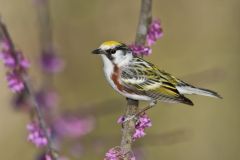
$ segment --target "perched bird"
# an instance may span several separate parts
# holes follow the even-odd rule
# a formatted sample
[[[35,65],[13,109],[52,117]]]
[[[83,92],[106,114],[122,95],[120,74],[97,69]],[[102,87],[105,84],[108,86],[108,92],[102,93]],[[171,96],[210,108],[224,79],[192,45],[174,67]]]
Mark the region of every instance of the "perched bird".
[[[212,97],[221,98],[219,94],[213,91],[206,89],[198,88],[186,83],[179,79],[164,71],[159,69],[151,63],[139,57],[133,55],[132,50],[126,45],[122,43],[115,41],[106,41],[100,45],[100,47],[92,51],[92,53],[101,55],[104,65],[104,72],[107,80],[114,89],[125,97],[136,100],[143,100],[150,101],[150,104],[155,104],[158,100],[160,101],[172,103],[183,103],[189,105],[193,105],[192,101],[184,96],[184,94],[194,94]]]

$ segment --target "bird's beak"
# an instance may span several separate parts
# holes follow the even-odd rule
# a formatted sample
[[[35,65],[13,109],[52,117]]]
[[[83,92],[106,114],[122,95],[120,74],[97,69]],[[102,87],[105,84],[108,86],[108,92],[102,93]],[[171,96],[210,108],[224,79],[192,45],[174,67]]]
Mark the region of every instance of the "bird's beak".
[[[101,49],[98,48],[94,50],[91,52],[94,54],[104,54],[105,52]]]

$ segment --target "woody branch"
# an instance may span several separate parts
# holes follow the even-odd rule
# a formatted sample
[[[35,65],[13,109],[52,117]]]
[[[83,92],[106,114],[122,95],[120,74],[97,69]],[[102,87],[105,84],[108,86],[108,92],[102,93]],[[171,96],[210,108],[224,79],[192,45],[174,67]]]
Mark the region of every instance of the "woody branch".
[[[144,45],[146,40],[146,37],[148,29],[149,24],[151,23],[152,15],[151,10],[152,12],[152,0],[141,0],[141,8],[140,12],[139,21],[136,34],[135,44],[140,45]],[[135,123],[136,123],[135,119],[130,119],[132,120],[127,121],[123,124],[122,133],[121,148],[124,153],[126,153],[125,160],[129,160],[131,157],[132,149],[132,145],[133,141],[132,136],[135,130]],[[127,105],[125,113],[125,117],[129,117],[138,113],[139,103],[139,101],[127,98]]]
[[[29,78],[27,74],[25,73],[26,74],[21,74],[21,77],[25,86],[23,92],[25,92],[25,94],[27,94],[31,102],[31,104],[36,113],[37,118],[39,122],[40,126],[43,131],[48,143],[47,144],[47,149],[50,154],[52,159],[55,160],[57,160],[53,145],[53,141],[48,131],[48,127],[45,121],[44,116],[41,110],[41,106],[37,103],[34,92],[29,81]],[[18,61],[17,52],[15,49],[15,47],[5,24],[0,20],[0,29],[1,37],[0,35],[1,40],[5,40],[8,41],[9,45],[10,52],[14,58],[16,62],[17,63],[21,63]]]

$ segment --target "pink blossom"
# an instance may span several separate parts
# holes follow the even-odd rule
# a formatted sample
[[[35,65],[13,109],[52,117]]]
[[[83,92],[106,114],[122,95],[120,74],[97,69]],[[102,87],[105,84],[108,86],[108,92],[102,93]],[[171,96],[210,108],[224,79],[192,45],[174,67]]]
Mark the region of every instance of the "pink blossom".
[[[151,127],[152,126],[150,118],[146,115],[146,113],[145,113],[141,115],[140,115],[138,120],[135,126],[135,133],[133,135],[133,139],[135,140],[142,137],[146,135],[145,131],[144,133],[145,128]]]
[[[25,88],[24,83],[20,75],[15,71],[11,72],[8,72],[6,76],[7,81],[8,83],[8,87],[9,87],[11,91],[15,93],[16,92],[20,92]]]
[[[142,137],[146,135],[146,132],[145,134],[144,129],[140,128],[138,129],[136,129],[134,134],[133,135],[133,139],[135,140]]]
[[[30,64],[30,62],[23,56],[22,52],[18,51],[17,53],[16,51],[16,58],[14,55],[15,53],[11,53],[14,52],[10,49],[10,45],[8,41],[7,40],[3,40],[1,43],[2,48],[1,46],[0,59],[2,60],[6,67],[10,68],[14,68],[12,69],[19,67],[25,69],[29,68]]]
[[[131,44],[133,45],[129,45],[129,46],[133,53],[133,55],[138,56],[143,55],[147,56],[151,54],[152,53],[152,49],[151,48],[147,46],[141,45]]]
[[[10,45],[8,41],[9,40],[3,39],[1,42],[1,47],[3,51],[9,51],[10,49]]]
[[[120,147],[113,147],[115,148],[111,148],[105,155],[105,156],[104,160],[120,160],[124,159],[126,155],[130,156],[132,158],[129,160],[136,160],[133,153],[124,153],[121,149]]]
[[[135,140],[142,137],[146,135],[145,131],[144,133],[145,128],[151,127],[152,126],[150,118],[145,114],[147,113],[145,113],[139,116],[137,121],[135,125],[135,131],[133,135],[133,140]],[[120,116],[117,121],[117,123],[121,124],[123,123],[125,119],[124,116]]]
[[[30,63],[28,59],[25,57],[24,56],[22,52],[19,52],[17,53],[18,57],[19,65],[24,69],[28,69],[30,67]]]
[[[12,55],[8,54],[5,52],[1,52],[0,54],[0,58],[3,62],[6,67],[8,67],[12,68],[16,67],[16,62],[14,58],[13,59]]]
[[[29,134],[27,139],[38,147],[42,147],[46,146],[48,142],[47,143],[47,139],[44,134],[42,129],[40,128],[38,123],[34,122],[31,123],[27,125],[27,129],[29,133]]]
[[[87,134],[92,131],[95,125],[95,119],[92,117],[84,117],[68,116],[64,116],[66,117],[61,117],[56,120],[54,124],[54,128],[57,135],[61,137],[66,137],[77,138]]]
[[[44,89],[46,90],[42,90],[37,93],[36,98],[37,101],[39,105],[45,107],[49,109],[49,108],[56,107],[59,103],[59,98],[57,92],[53,91],[55,90],[49,89]]]
[[[106,153],[105,158],[104,160],[120,160],[121,156],[122,158],[121,151],[120,149],[117,150],[116,148],[112,148]]]
[[[140,114],[138,122],[136,126],[139,128],[147,128],[152,126],[150,118],[148,117],[146,113],[145,113],[141,115]]]
[[[46,155],[45,158],[45,160],[52,160],[52,159],[50,155]]]
[[[64,66],[64,61],[58,56],[56,55],[58,54],[52,53],[45,53],[43,54],[42,55],[41,60],[41,64],[42,68],[45,72],[52,73],[57,73],[61,71],[62,71],[62,70]]]
[[[122,124],[123,123],[125,119],[124,116],[120,116],[117,121],[118,124]]]
[[[50,154],[43,153],[41,154],[37,157],[37,160],[52,160],[52,156],[51,158]],[[57,160],[69,160],[69,159],[63,156],[59,156],[61,157],[57,157]]]
[[[6,67],[7,67],[8,71],[6,75],[6,79],[8,84],[8,86],[13,93],[18,92],[18,93],[24,90],[25,86],[22,78],[22,74],[25,73],[26,73],[26,69],[28,68],[30,64],[28,60],[23,56],[22,52],[14,51],[12,47],[11,49],[11,44],[8,42],[10,41],[3,39],[0,44],[1,45],[0,58],[3,62]]]
[[[153,20],[148,29],[148,32],[146,37],[147,45],[150,46],[154,44],[157,40],[158,39],[162,37],[163,35],[163,31],[159,20]]]

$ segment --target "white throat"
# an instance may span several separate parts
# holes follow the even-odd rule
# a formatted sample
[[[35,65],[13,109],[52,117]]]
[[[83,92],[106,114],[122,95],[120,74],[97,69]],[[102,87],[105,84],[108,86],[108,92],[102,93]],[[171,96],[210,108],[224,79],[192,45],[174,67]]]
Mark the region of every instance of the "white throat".
[[[140,95],[127,93],[123,91],[123,92],[119,90],[118,90],[117,86],[116,86],[111,78],[112,74],[114,71],[114,65],[105,55],[101,55],[104,65],[103,69],[105,74],[105,76],[107,80],[111,86],[111,87],[124,96],[127,97],[138,100],[146,100],[148,101],[152,99],[146,96],[142,96]],[[128,65],[132,58],[133,58],[132,55],[128,57],[121,61],[120,63],[116,64],[120,69],[122,67]]]
[[[113,63],[117,65],[119,67],[121,67],[130,64],[128,63],[132,60],[133,56],[131,53],[125,53],[122,51],[118,51],[113,55],[112,55],[114,59],[113,58]]]
[[[110,76],[112,74],[114,66],[112,62],[104,55],[101,55],[103,61],[104,67],[104,69],[103,67],[106,76],[109,75]]]

